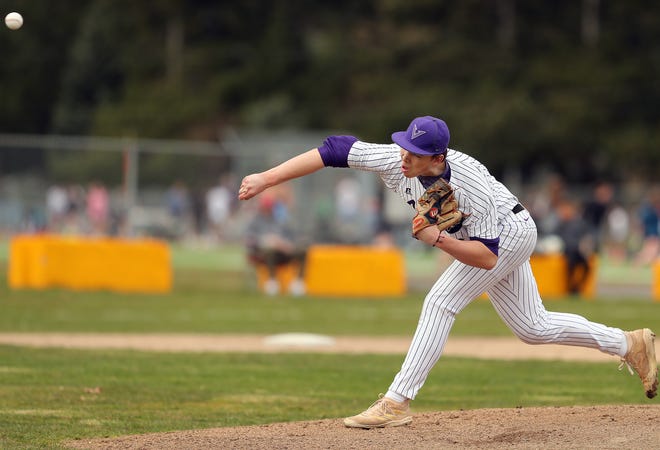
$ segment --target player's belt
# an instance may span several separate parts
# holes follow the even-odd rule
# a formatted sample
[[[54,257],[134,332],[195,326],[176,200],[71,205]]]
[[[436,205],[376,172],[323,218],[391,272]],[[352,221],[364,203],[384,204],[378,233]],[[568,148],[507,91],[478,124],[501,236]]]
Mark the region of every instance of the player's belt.
[[[512,208],[512,212],[515,214],[517,214],[525,209],[520,203],[518,203]]]

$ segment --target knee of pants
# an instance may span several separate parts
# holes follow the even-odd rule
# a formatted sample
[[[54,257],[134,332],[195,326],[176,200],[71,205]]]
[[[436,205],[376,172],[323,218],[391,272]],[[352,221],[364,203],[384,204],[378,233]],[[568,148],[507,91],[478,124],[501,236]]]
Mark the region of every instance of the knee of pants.
[[[515,335],[523,342],[527,344],[534,345],[539,345],[549,343],[553,341],[545,334],[536,329],[529,327],[525,327],[519,326],[515,328],[511,328]]]
[[[428,315],[449,317],[453,320],[455,317],[463,308],[457,308],[456,303],[448,301],[447,297],[437,297],[429,295],[426,299],[423,306],[422,313]]]
[[[538,339],[536,336],[515,332],[516,336],[523,342],[530,345],[539,345],[544,343],[543,340]]]

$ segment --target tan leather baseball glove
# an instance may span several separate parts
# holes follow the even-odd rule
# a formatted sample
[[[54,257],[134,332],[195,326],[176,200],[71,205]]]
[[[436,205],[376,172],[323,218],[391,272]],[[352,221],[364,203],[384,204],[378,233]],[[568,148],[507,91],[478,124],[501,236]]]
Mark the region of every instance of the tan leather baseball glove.
[[[456,199],[452,187],[443,179],[441,178],[429,187],[417,202],[416,207],[417,213],[413,219],[412,224],[412,233],[413,237],[417,238],[417,233],[421,230],[431,226],[436,226],[441,231],[449,229],[450,233],[456,231],[456,227],[459,226],[463,218],[463,213],[458,210],[458,203]]]

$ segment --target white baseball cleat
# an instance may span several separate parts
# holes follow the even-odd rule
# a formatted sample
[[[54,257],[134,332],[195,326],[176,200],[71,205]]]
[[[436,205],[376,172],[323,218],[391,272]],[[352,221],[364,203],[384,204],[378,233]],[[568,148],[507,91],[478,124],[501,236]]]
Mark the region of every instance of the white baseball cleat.
[[[658,380],[654,341],[655,335],[650,329],[646,328],[629,332],[625,332],[628,344],[628,350],[626,354],[622,359],[620,370],[624,364],[628,366],[628,369],[632,375],[634,370],[641,379],[647,398],[654,398],[657,394]]]
[[[349,417],[344,419],[344,423],[346,427],[371,429],[372,428],[379,428],[391,426],[399,426],[406,425],[412,422],[412,418],[409,408],[409,400],[402,402],[397,402],[380,394],[379,399],[375,402],[365,411],[355,416]]]

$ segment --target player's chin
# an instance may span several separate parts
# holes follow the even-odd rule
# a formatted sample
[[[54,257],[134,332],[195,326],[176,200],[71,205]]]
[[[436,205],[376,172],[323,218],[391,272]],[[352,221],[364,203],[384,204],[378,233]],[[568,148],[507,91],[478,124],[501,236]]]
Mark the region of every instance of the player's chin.
[[[407,178],[414,178],[415,176],[410,170],[403,167],[401,169],[402,174]]]

